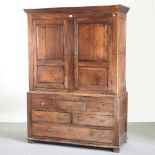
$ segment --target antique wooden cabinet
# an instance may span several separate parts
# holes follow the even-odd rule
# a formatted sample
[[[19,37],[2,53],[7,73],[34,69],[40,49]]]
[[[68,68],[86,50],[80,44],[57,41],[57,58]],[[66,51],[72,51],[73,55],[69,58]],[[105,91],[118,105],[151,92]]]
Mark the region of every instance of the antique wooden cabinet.
[[[28,122],[28,142],[39,141],[74,144],[107,148],[111,148],[114,152],[118,152],[122,144],[126,142],[127,138],[127,97],[125,76],[126,50],[125,52],[126,28],[126,14],[130,8],[120,5],[115,5],[111,6],[78,7],[64,8],[27,9],[24,9],[28,16],[29,63],[29,87],[27,108]]]

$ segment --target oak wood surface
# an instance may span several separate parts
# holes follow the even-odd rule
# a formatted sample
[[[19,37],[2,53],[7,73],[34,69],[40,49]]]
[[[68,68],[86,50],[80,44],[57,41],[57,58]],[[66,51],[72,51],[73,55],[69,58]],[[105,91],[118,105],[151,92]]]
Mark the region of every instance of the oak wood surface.
[[[27,95],[27,109],[28,131],[28,138],[29,142],[38,140],[42,141],[66,143],[90,146],[94,146],[112,148],[114,152],[119,152],[120,147],[127,141],[127,113],[128,95],[126,91],[126,14],[130,8],[120,5],[115,5],[111,6],[100,6],[82,7],[33,9],[24,9],[28,16],[28,34],[29,56],[29,91]]]
[[[87,141],[91,141],[112,143],[113,141],[112,130],[101,130],[85,128],[76,127],[61,125],[62,126],[57,125],[53,125],[35,124],[34,122],[32,129],[32,134],[36,136],[40,136],[44,135],[46,137],[54,137],[68,139],[73,139]]]
[[[24,9],[25,12],[30,13],[40,12],[47,13],[51,12],[55,13],[59,12],[64,13],[64,12],[68,13],[75,12],[79,13],[80,12],[84,13],[87,12],[112,12],[119,11],[123,13],[127,13],[129,10],[129,8],[125,6],[119,4],[119,5],[103,6],[96,6],[80,7],[72,7],[56,8],[47,8],[41,9],[43,8],[39,9]]]
[[[51,112],[44,112],[36,111],[32,111],[32,121],[37,122],[37,121],[40,122],[50,122],[54,123],[52,122],[57,123],[71,123],[71,117],[69,113]]]

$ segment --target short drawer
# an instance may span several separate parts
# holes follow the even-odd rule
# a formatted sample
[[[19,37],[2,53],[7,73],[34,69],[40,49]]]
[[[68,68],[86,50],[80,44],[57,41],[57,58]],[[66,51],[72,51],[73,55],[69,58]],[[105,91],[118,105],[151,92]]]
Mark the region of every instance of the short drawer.
[[[44,122],[59,123],[71,123],[71,118],[69,113],[53,112],[48,112],[36,111],[32,111],[32,121],[40,122]]]
[[[32,130],[33,136],[42,137],[58,138],[62,139],[77,140],[92,142],[110,143],[113,143],[113,130],[101,130],[89,128],[77,127],[73,126],[59,125],[53,125],[49,124],[49,125],[42,124],[38,124],[34,123],[33,125],[32,123]]]
[[[73,101],[69,101],[57,100],[56,102],[59,108],[59,110],[74,111],[83,111],[84,109],[84,103],[82,102]]]
[[[32,105],[32,110],[39,111],[54,111],[58,109],[58,105],[56,104],[54,100],[39,99],[32,99],[31,103]]]
[[[39,111],[67,111],[65,112],[70,111],[68,112],[77,111],[83,111],[84,109],[84,103],[82,102],[74,101],[58,100],[54,100],[38,99],[32,99],[32,110]]]
[[[114,123],[114,121],[113,123],[114,119],[113,116],[108,116],[104,115],[101,113],[97,113],[93,112],[95,113],[91,112],[93,113],[88,112],[84,112],[82,113],[73,113],[73,124],[83,125],[98,126],[109,127],[113,127]]]
[[[114,112],[114,103],[112,102],[105,102],[107,103],[101,102],[88,102],[90,103],[86,103],[86,107],[87,111],[94,112],[101,112],[108,115],[111,114],[115,113]]]

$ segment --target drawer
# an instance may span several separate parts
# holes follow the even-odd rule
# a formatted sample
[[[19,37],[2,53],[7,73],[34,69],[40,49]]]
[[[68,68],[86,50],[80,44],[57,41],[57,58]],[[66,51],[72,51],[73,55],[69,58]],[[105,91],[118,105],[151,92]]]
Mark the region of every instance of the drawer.
[[[114,119],[113,116],[106,116],[101,113],[96,113],[85,112],[81,113],[73,113],[73,117],[72,115],[73,120],[73,124],[83,125],[98,126],[109,127],[113,127],[114,123],[114,121],[113,123]]]
[[[58,100],[54,100],[38,99],[32,99],[32,110],[39,111],[58,111],[56,110],[65,111],[83,111],[84,109],[84,103],[82,102],[72,101]]]
[[[36,111],[32,111],[32,121],[42,122],[46,122],[61,123],[71,123],[71,118],[69,113],[53,112],[48,112]]]
[[[100,98],[101,97],[79,96],[78,97],[75,95],[72,96],[68,95],[63,95],[63,99],[62,100],[62,95],[56,95],[52,94],[40,95],[38,93],[37,97],[35,93],[34,97],[35,97],[34,99],[32,95],[31,103],[33,112],[34,111],[41,111],[50,112],[54,111],[67,112],[100,112],[105,115],[113,115],[114,113],[114,103],[115,103],[114,99],[108,98],[110,99],[104,99],[104,97]]]
[[[33,136],[42,137],[60,138],[61,139],[77,140],[93,142],[109,143],[113,143],[113,130],[101,130],[89,128],[85,128],[72,126],[60,125],[55,125],[47,124],[49,125],[42,124],[38,124],[34,123],[33,125],[32,123],[32,130]]]
[[[58,109],[58,105],[56,104],[54,100],[39,99],[32,99],[31,103],[32,101],[32,110],[39,111],[54,111]]]
[[[103,112],[105,114],[110,115],[108,114],[113,114],[114,112],[114,103],[112,102],[105,102],[107,103],[101,102],[88,102],[90,103],[86,103],[86,107],[87,111],[94,112]]]
[[[56,103],[58,104],[59,110],[74,111],[83,111],[84,109],[84,103],[83,102],[71,101],[67,101],[57,100]]]

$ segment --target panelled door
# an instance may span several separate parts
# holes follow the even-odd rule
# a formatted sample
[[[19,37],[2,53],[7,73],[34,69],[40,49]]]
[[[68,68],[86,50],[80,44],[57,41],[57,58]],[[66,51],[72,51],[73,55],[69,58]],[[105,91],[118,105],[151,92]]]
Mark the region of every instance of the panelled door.
[[[68,70],[66,48],[65,49],[66,43],[66,35],[67,23],[66,19],[53,19],[47,20],[43,19],[45,20],[34,20],[33,23],[33,28],[34,34],[33,38],[34,42],[34,87],[37,88],[58,89],[67,89],[68,85],[67,76],[68,78]]]
[[[111,84],[111,70],[112,38],[112,19],[111,17],[99,18],[101,17],[96,18],[92,18],[90,17],[88,18],[76,18],[74,22],[75,36],[75,47],[74,60],[74,64],[75,68],[74,69],[75,89],[88,90],[110,90]]]
[[[69,89],[71,82],[74,85],[72,90],[97,90],[108,91],[111,89],[112,81],[112,31],[112,17],[87,17],[72,17],[56,19],[42,19],[33,21],[33,28],[34,34],[33,38],[34,44],[34,88],[57,89]]]

